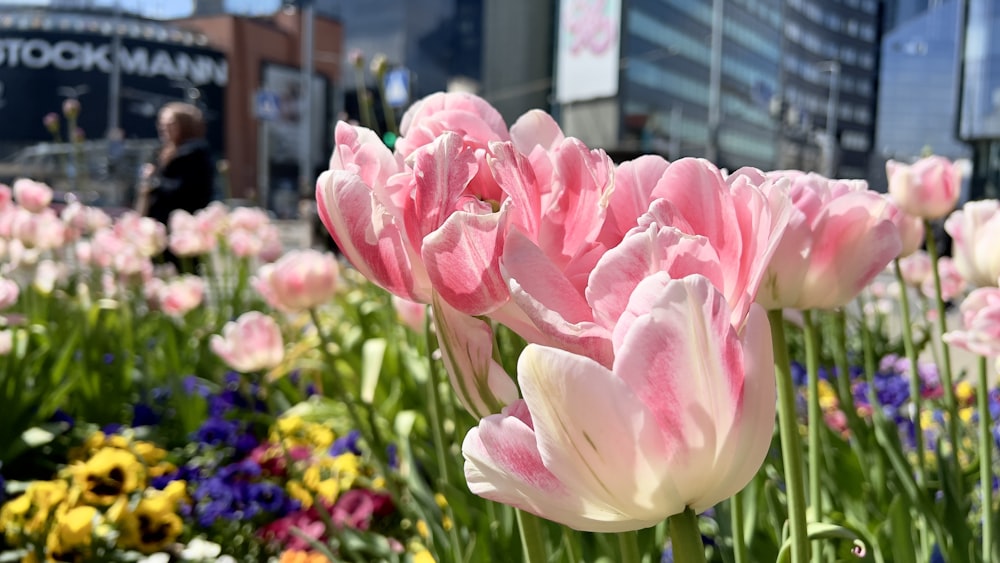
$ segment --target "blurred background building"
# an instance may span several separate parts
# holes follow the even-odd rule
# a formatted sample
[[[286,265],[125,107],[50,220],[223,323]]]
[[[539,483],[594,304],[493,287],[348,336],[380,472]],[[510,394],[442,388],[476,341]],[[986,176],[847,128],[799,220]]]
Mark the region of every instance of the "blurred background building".
[[[279,215],[294,213],[293,199],[309,194],[307,181],[326,165],[337,119],[358,119],[357,85],[377,99],[382,90],[366,66],[375,54],[382,54],[394,79],[391,104],[400,113],[419,97],[446,89],[476,92],[497,107],[509,123],[530,108],[549,109],[568,133],[621,159],[652,151],[673,159],[685,156],[708,157],[724,167],[797,168],[838,176],[867,178],[875,188],[883,188],[885,159],[913,160],[929,149],[953,158],[971,157],[974,162],[973,196],[1000,192],[1000,0],[364,0],[29,0],[0,3],[5,58],[0,61],[0,112],[21,119],[0,133],[0,158],[25,145],[47,139],[39,121],[77,86],[87,83],[81,124],[90,137],[105,138],[112,118],[107,64],[91,62],[85,82],[57,69],[76,59],[60,50],[42,71],[24,65],[23,45],[35,37],[53,48],[63,40],[96,45],[111,42],[118,28],[131,65],[137,48],[166,53],[174,69],[142,77],[160,84],[137,86],[138,75],[130,66],[122,75],[118,119],[126,139],[153,136],[151,112],[166,99],[193,99],[209,112],[214,143],[229,163],[227,195],[266,204]],[[195,84],[187,71],[199,56],[226,78]],[[367,64],[360,73],[348,64],[348,53],[361,52]],[[26,96],[14,86],[31,80],[45,95]],[[310,26],[313,41],[308,59],[302,48]],[[150,95],[129,98],[138,89]],[[28,62],[43,55],[29,51]]]

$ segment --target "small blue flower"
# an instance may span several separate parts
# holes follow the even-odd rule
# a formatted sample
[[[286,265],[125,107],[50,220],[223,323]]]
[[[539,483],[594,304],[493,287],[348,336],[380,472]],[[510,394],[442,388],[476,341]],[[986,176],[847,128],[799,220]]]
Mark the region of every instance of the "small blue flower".
[[[359,456],[362,452],[358,446],[358,442],[361,435],[357,429],[351,431],[346,435],[336,439],[330,449],[330,455],[334,457],[347,453],[352,453]]]

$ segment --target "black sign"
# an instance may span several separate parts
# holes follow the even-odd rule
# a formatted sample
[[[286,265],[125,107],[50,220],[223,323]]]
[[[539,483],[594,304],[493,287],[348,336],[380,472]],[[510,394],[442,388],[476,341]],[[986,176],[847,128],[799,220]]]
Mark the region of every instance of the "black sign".
[[[62,104],[68,98],[78,98],[82,109],[77,122],[87,138],[102,138],[107,133],[111,76],[115,68],[112,36],[108,34],[38,29],[5,29],[0,36],[0,120],[4,125],[0,130],[0,143],[7,146],[53,140],[42,121],[51,112],[60,116],[60,138],[67,139],[66,122],[62,115]],[[163,104],[172,101],[187,101],[198,105],[206,115],[208,140],[216,151],[223,151],[223,113],[225,89],[228,79],[227,61],[222,53],[206,47],[123,35],[118,55],[120,72],[119,123],[126,138],[156,138],[156,113]]]

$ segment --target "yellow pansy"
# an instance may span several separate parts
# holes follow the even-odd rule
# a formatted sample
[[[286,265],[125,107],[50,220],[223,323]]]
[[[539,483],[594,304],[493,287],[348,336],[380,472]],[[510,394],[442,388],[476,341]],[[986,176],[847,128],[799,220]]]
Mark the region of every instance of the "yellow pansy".
[[[91,506],[81,506],[62,511],[49,533],[46,544],[47,553],[54,559],[58,561],[71,561],[76,560],[77,556],[85,554],[91,545],[95,522],[99,514],[96,508]]]
[[[301,482],[294,480],[289,480],[286,486],[286,489],[290,497],[295,500],[299,501],[303,508],[307,509],[311,507],[313,503],[313,495],[305,488]]]
[[[183,520],[176,514],[177,500],[173,493],[166,491],[155,491],[140,500],[134,511],[123,510],[119,523],[122,530],[121,545],[147,554],[160,551],[176,540],[183,530]]]
[[[129,494],[145,486],[145,468],[131,451],[115,448],[105,448],[100,450],[84,463],[75,465],[72,470],[74,482],[82,494],[82,499],[85,503],[100,506],[106,506],[113,503],[120,495]]]

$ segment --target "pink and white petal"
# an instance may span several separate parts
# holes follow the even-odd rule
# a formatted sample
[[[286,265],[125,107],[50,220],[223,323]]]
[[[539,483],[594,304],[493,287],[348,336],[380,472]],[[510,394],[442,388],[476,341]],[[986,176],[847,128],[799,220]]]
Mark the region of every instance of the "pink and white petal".
[[[746,486],[759,469],[769,450],[775,425],[776,403],[773,356],[770,327],[764,309],[758,305],[753,305],[747,316],[741,339],[743,355],[743,381],[742,394],[736,415],[724,441],[719,442],[713,472],[718,486],[706,490],[704,495],[689,501],[691,506],[696,512],[700,512],[731,496]]]
[[[842,196],[830,202],[814,222],[813,242],[809,255],[809,268],[803,281],[804,291],[797,308],[833,308],[842,306],[852,299],[900,253],[901,245],[898,230],[884,211],[887,204],[884,198],[875,193],[860,192]]]
[[[586,296],[592,308],[595,322],[609,330],[613,328],[625,310],[633,291],[643,279],[661,270],[678,279],[696,273],[704,275],[721,287],[724,282],[718,256],[707,238],[685,234],[675,228],[661,226],[654,223],[644,230],[633,229],[619,245],[605,253],[598,262],[589,278]]]
[[[553,192],[547,200],[543,200],[542,222],[538,236],[539,244],[551,258],[562,266],[579,253],[581,247],[595,242],[604,222],[609,199],[614,187],[614,164],[602,150],[590,150],[576,138],[566,138],[552,156],[561,189]]]
[[[534,109],[521,115],[510,128],[510,136],[517,151],[526,156],[531,154],[537,146],[546,151],[551,151],[562,142],[565,137],[557,122],[545,111]]]
[[[530,411],[539,452],[545,465],[562,483],[635,521],[634,529],[650,526],[673,514],[683,511],[684,506],[674,485],[665,453],[661,433],[649,411],[623,380],[591,359],[554,348],[530,345],[522,353],[518,363],[518,377],[525,403]]]
[[[486,160],[494,178],[509,202],[512,223],[532,237],[537,235],[541,218],[540,189],[530,162],[528,158],[516,152],[512,143],[506,142],[495,142],[490,144],[490,154]]]
[[[502,407],[519,399],[518,390],[514,381],[493,358],[494,334],[489,324],[477,318],[461,313],[443,301],[435,294],[432,303],[434,319],[443,362],[456,395],[466,410],[478,418],[500,412]]]
[[[409,229],[411,222],[417,229],[417,233],[421,238],[437,229],[456,208],[459,199],[471,179],[475,176],[477,169],[474,153],[464,147],[461,137],[454,133],[446,132],[431,143],[413,154],[413,174],[416,182],[413,197],[412,215],[406,217]]]
[[[506,283],[500,275],[499,262],[503,247],[502,231],[504,222],[504,212],[483,215],[461,212],[453,212],[441,227],[425,237],[421,253],[431,284],[443,299],[460,311],[470,315],[488,314],[510,299]]]
[[[703,276],[691,276],[682,280],[672,280],[666,283],[661,294],[646,314],[637,316],[617,350],[613,370],[633,391],[651,413],[662,434],[664,453],[671,465],[671,476],[684,486],[682,502],[687,505],[717,487],[712,470],[721,447],[737,417],[743,392],[744,376],[744,359],[740,341],[730,322],[730,310],[722,294]],[[639,310],[630,303],[630,309]]]
[[[599,237],[600,241],[609,247],[614,247],[619,243],[628,231],[636,226],[639,217],[646,213],[652,200],[651,192],[669,165],[668,161],[656,155],[644,155],[634,160],[621,163],[615,172],[615,188],[611,196],[606,220]]]
[[[391,293],[415,301],[427,303],[430,299],[430,285],[426,271],[415,250],[406,243],[396,219],[378,202],[368,186],[356,174],[338,170],[328,170],[319,177],[316,189],[319,217],[349,261],[367,278]]]
[[[609,508],[593,501],[584,493],[570,489],[546,468],[539,453],[530,423],[514,416],[500,414],[487,417],[480,421],[479,426],[470,430],[463,442],[462,449],[465,460],[465,475],[470,491],[482,497],[509,505],[578,530],[593,531],[622,531],[636,528],[632,520]]]
[[[545,336],[545,340],[535,339],[526,334],[521,335],[532,342],[548,343],[590,356],[598,361],[609,365],[612,357],[610,343],[607,339],[609,332],[593,323],[591,308],[579,291],[536,245],[515,229],[508,236],[501,265],[503,274],[508,283],[511,299],[528,318],[535,329]]]
[[[343,122],[338,122],[335,131],[335,147],[330,160],[330,169],[348,170],[351,165],[358,166],[358,173],[366,184],[373,187],[383,184],[392,175],[402,170],[402,164],[398,157],[392,153],[375,132],[367,128],[356,126]]]
[[[691,233],[705,236],[718,248],[731,243],[728,233],[732,226],[732,215],[729,202],[723,198],[728,192],[728,187],[721,173],[715,165],[704,159],[684,158],[671,163],[653,190],[652,197],[669,200],[680,214],[689,222],[692,229]]]

